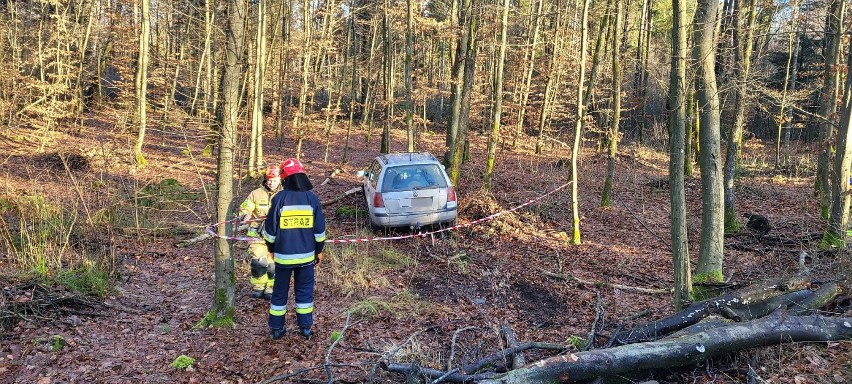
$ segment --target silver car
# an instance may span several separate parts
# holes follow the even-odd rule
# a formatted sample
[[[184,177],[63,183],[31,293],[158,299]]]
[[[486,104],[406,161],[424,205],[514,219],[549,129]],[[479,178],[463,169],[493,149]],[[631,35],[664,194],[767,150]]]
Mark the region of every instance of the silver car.
[[[451,182],[439,160],[429,153],[399,153],[378,156],[374,159],[366,170],[359,171],[358,176],[362,177],[364,190],[371,223],[373,227],[407,227],[416,228],[427,225],[454,222],[457,217],[457,197]]]

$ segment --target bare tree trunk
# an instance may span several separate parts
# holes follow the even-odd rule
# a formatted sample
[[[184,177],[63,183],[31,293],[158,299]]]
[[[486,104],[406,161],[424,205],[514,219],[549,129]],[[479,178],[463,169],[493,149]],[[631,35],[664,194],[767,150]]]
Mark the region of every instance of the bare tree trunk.
[[[669,164],[672,252],[674,271],[674,306],[679,310],[683,308],[684,304],[692,300],[692,288],[686,217],[686,205],[684,173],[687,99],[686,95],[688,81],[686,77],[686,68],[689,49],[687,42],[688,26],[687,10],[683,0],[673,0],[672,51],[668,103],[671,109],[669,119],[669,132],[670,160]]]
[[[608,0],[605,8],[606,12],[599,22],[598,32],[594,50],[592,56],[592,65],[588,81],[585,89],[583,103],[586,114],[591,101],[592,92],[599,72],[601,52],[603,52],[605,43],[608,39],[610,19],[609,15],[609,11],[612,7],[614,0]],[[585,132],[586,120],[584,117],[581,121],[581,128],[580,132],[581,138]]]
[[[543,98],[539,116],[538,135],[535,148],[536,154],[541,154],[543,148],[545,131],[552,108],[552,102],[553,94],[558,87],[558,79],[559,67],[558,62],[561,52],[561,32],[563,28],[561,26],[561,11],[562,7],[559,0],[556,1],[554,13],[555,21],[552,33],[551,56]]]
[[[826,30],[824,50],[823,85],[821,89],[819,101],[820,105],[819,116],[823,119],[820,123],[820,148],[817,165],[817,176],[815,180],[815,189],[820,197],[820,213],[823,219],[828,219],[832,200],[829,169],[832,147],[830,143],[834,128],[833,121],[837,105],[836,90],[838,86],[838,74],[841,68],[840,64],[841,30],[845,13],[846,2],[841,0],[831,0],[829,12],[826,19]]]
[[[529,49],[529,61],[524,76],[524,80],[519,108],[516,134],[513,143],[513,148],[517,146],[517,141],[523,131],[524,122],[524,118],[531,88],[532,79],[535,65],[536,50],[539,43],[539,33],[541,22],[544,0],[538,0],[537,4],[537,8],[534,15],[532,39]]]
[[[588,17],[590,4],[591,0],[583,0],[581,22],[580,29],[581,27],[580,57],[578,65],[577,94],[577,107],[574,137],[571,159],[571,176],[572,188],[571,195],[572,201],[572,232],[571,243],[575,245],[581,244],[580,217],[579,209],[577,160],[580,154],[583,131],[583,123],[585,119],[586,111],[586,105],[584,92],[584,82],[586,67],[587,54],[586,50],[588,43]]]
[[[226,62],[224,75],[222,80],[223,103],[219,123],[220,128],[217,176],[218,181],[217,212],[217,222],[228,220],[231,216],[233,209],[231,202],[233,198],[233,168],[237,126],[239,118],[240,100],[240,83],[243,65],[242,60],[244,49],[244,25],[247,7],[245,0],[229,0],[228,18],[229,23],[226,35]],[[205,324],[217,326],[231,326],[233,322],[235,289],[234,262],[230,241],[225,238],[229,233],[229,225],[219,225],[217,229],[219,236],[215,243],[215,292],[212,306],[205,319]]]
[[[613,115],[607,136],[608,142],[607,170],[602,193],[600,207],[607,207],[611,205],[611,198],[614,181],[614,175],[615,161],[618,149],[618,144],[620,137],[619,126],[621,113],[621,74],[620,61],[621,39],[616,32],[613,37],[612,62],[612,105]],[[615,23],[613,27],[615,31],[621,30],[622,26],[622,0],[615,0]]]
[[[734,183],[735,174],[738,163],[745,119],[745,111],[746,101],[754,39],[753,35],[756,12],[754,0],[749,0],[743,7],[743,1],[739,0],[736,5],[734,20],[734,42],[736,51],[735,62],[735,79],[736,83],[734,91],[734,121],[728,132],[726,148],[726,156],[724,166],[724,179],[725,233],[734,233],[740,230],[740,223],[736,213]],[[740,18],[745,11],[745,25],[741,25]]]
[[[785,76],[782,91],[778,115],[776,119],[778,123],[777,127],[775,159],[775,170],[781,169],[782,132],[787,117],[786,106],[787,102],[788,90],[791,82],[795,82],[795,78],[791,78],[791,66],[795,64],[793,61],[794,53],[794,45],[798,45],[799,1],[794,1],[792,5],[793,9],[790,22],[790,30],[788,40],[788,55],[785,72]]]
[[[309,82],[311,69],[312,55],[312,44],[311,33],[312,27],[311,4],[311,0],[303,0],[302,13],[303,18],[302,22],[303,34],[303,55],[301,77],[301,83],[299,101],[299,113],[294,120],[294,131],[296,138],[296,143],[295,154],[297,159],[301,157],[301,150],[307,123],[307,115],[311,109],[308,103],[308,94],[311,93],[309,89],[310,84]]]
[[[382,20],[384,43],[384,56],[383,60],[384,70],[383,72],[384,78],[385,115],[380,152],[383,153],[390,153],[390,134],[394,112],[394,98],[393,45],[390,22],[389,9],[390,5],[389,0],[385,0],[383,8]]]
[[[250,176],[256,176],[264,166],[263,159],[263,129],[264,77],[265,79],[267,49],[266,45],[267,13],[267,7],[266,0],[258,0],[257,7],[257,29],[255,37],[255,66],[253,83],[254,87],[253,97],[251,129],[249,144],[248,172]]]
[[[832,181],[832,198],[831,215],[828,226],[821,242],[821,247],[845,249],[849,238],[847,231],[849,226],[848,220],[850,205],[850,167],[852,163],[852,120],[852,76],[847,75],[844,87],[840,125],[837,137],[836,154],[833,165],[833,172],[835,177]],[[847,55],[847,73],[852,70],[852,48]]]
[[[700,166],[702,186],[702,219],[701,240],[698,263],[694,278],[696,282],[723,282],[722,268],[724,252],[724,229],[723,182],[720,149],[720,111],[715,72],[715,32],[718,14],[718,2],[714,0],[699,0],[695,18],[693,58],[697,64],[698,96],[701,111],[700,116]]]
[[[406,113],[407,135],[407,148],[408,152],[414,152],[415,148],[415,127],[413,122],[414,112],[414,103],[412,97],[412,70],[413,48],[413,0],[407,0],[406,35],[405,75],[406,97]]]
[[[147,165],[147,161],[144,157],[142,153],[147,124],[146,113],[148,76],[147,71],[148,61],[148,53],[150,42],[150,0],[140,0],[141,16],[141,23],[136,78],[137,105],[138,133],[136,143],[134,147],[134,153],[137,167],[143,168]]]
[[[496,151],[497,143],[500,138],[501,121],[503,97],[503,89],[504,69],[508,36],[508,28],[509,0],[503,0],[503,5],[501,21],[500,43],[498,57],[496,65],[497,67],[494,82],[494,104],[492,120],[492,127],[488,143],[486,169],[484,173],[484,182],[486,189],[490,191],[493,186],[493,175],[496,156]]]
[[[455,124],[459,127],[455,141],[451,161],[448,167],[449,175],[453,183],[457,183],[460,172],[460,168],[465,154],[469,124],[469,117],[471,102],[471,93],[474,80],[474,75],[477,50],[477,38],[478,18],[474,13],[474,0],[462,0],[459,21],[464,30],[464,35],[459,41],[459,46],[456,63],[461,67],[461,84],[459,106],[459,111],[456,123],[451,116],[451,124]]]

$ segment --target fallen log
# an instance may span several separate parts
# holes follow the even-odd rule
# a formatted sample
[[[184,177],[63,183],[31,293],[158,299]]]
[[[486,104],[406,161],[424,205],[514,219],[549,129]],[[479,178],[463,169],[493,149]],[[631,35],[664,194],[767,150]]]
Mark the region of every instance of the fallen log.
[[[623,331],[614,335],[617,344],[628,344],[659,339],[661,337],[697,323],[711,314],[718,314],[735,319],[732,314],[739,310],[740,316],[752,310],[752,306],[756,306],[754,310],[756,313],[766,299],[783,295],[791,291],[798,291],[806,288],[811,284],[801,276],[789,278],[780,278],[753,285],[720,297],[695,303],[683,310],[668,317],[648,323],[642,326]],[[777,305],[768,310],[764,306],[761,311],[764,315],[777,307]],[[746,316],[751,319],[758,316]]]
[[[793,316],[784,311],[777,311],[771,315],[748,323],[738,323],[712,328],[696,334],[676,338],[561,355],[542,360],[523,368],[514,370],[481,382],[490,384],[549,383],[559,382],[570,383],[599,378],[615,377],[630,372],[667,368],[695,364],[717,356],[748,349],[791,342],[819,342],[852,339],[852,318],[823,317],[819,315]]]
[[[362,192],[362,187],[358,186],[346,191],[341,195],[331,200],[320,203],[323,207],[336,203],[353,194],[360,193]]]

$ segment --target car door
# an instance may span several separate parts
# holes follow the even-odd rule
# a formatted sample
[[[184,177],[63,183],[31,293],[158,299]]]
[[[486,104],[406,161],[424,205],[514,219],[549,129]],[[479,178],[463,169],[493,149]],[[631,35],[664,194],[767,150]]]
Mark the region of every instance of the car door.
[[[368,207],[371,213],[373,213],[373,206],[374,196],[376,192],[378,180],[381,172],[381,166],[378,161],[373,160],[367,169],[363,181],[364,193]]]

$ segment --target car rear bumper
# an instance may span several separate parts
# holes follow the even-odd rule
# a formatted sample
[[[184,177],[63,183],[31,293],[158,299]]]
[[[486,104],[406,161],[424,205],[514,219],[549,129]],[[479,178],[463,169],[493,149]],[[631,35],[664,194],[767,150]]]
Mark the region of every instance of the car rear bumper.
[[[423,226],[454,221],[457,217],[457,207],[436,211],[412,213],[393,214],[383,213],[371,213],[371,221],[376,225],[386,227],[400,227]]]

